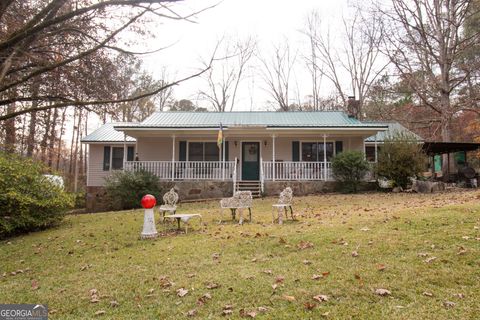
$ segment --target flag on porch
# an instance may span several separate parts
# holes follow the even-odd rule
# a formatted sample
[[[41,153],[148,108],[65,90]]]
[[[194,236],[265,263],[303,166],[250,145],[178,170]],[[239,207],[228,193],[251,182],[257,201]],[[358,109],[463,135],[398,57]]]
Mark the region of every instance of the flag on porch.
[[[220,125],[217,138],[217,145],[219,149],[220,149],[223,143],[223,128],[221,122]]]

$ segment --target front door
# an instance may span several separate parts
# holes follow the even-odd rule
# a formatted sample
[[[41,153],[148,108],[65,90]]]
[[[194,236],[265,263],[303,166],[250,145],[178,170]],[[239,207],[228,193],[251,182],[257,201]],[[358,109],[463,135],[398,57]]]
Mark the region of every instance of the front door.
[[[259,180],[260,158],[260,146],[259,142],[242,142],[242,180]]]

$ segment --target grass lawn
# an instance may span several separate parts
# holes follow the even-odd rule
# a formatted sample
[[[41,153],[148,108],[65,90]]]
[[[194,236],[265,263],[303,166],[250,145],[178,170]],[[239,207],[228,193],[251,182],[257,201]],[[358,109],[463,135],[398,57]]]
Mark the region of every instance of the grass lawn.
[[[480,191],[464,191],[430,195],[402,194],[324,195],[295,198],[296,221],[287,220],[283,226],[271,224],[271,206],[273,198],[255,200],[253,212],[254,222],[239,226],[228,220],[224,224],[218,225],[218,202],[181,204],[178,213],[201,213],[207,225],[203,232],[194,218],[188,235],[171,233],[151,241],[139,241],[143,220],[142,210],[68,216],[58,228],[0,241],[0,303],[45,303],[49,305],[51,319],[173,319],[186,318],[189,311],[198,319],[254,317],[262,319],[480,319]],[[391,294],[383,296],[374,293],[378,289],[387,289]],[[178,297],[180,290],[187,295]]]

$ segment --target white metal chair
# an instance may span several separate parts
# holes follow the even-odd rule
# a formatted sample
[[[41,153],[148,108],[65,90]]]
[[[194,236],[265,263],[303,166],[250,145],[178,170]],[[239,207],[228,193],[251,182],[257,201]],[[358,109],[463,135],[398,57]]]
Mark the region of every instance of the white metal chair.
[[[221,211],[221,217],[220,222],[222,222],[223,214],[223,209],[230,209],[232,216],[232,220],[236,220],[235,219],[236,210],[239,209],[239,224],[243,224],[243,209],[248,208],[249,212],[249,221],[252,222],[252,217],[251,208],[253,203],[253,199],[251,191],[236,191],[233,197],[221,199],[220,203]]]
[[[176,205],[178,201],[178,195],[172,187],[168,192],[164,194],[163,199],[164,204],[160,206],[159,206],[160,220],[162,223],[165,219],[165,212],[169,212],[174,215],[176,212],[177,207]]]
[[[294,220],[292,205],[293,199],[293,192],[291,188],[287,186],[280,194],[279,199],[277,203],[272,205],[272,223],[276,222],[275,221],[275,209],[277,209],[278,213],[278,218],[279,224],[283,223],[282,215],[282,211],[286,212],[285,213],[286,218],[288,218],[288,215],[287,208],[289,208],[291,213],[292,220]]]

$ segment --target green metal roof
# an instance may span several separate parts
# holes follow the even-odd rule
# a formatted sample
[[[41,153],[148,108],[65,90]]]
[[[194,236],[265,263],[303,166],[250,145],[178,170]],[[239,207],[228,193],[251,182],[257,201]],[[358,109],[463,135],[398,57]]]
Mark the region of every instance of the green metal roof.
[[[140,123],[120,124],[116,125],[115,128],[218,128],[221,123],[223,127],[253,126],[276,128],[287,127],[345,127],[378,128],[379,124],[374,124],[364,123],[354,118],[348,117],[344,112],[327,111],[329,112],[156,112]]]
[[[412,135],[415,139],[419,141],[423,141],[424,139],[418,135],[414,133],[399,123],[394,121],[387,122],[373,121],[364,121],[364,123],[368,123],[380,125],[385,125],[389,128],[385,131],[381,131],[376,134],[376,142],[384,142],[386,138],[391,137],[397,134],[405,134]],[[368,142],[375,142],[375,135],[369,137],[364,141]]]
[[[141,123],[125,122],[107,123],[102,126],[82,139],[83,143],[108,142],[124,142],[123,132],[114,129],[157,128],[165,128],[169,129],[184,128],[218,128],[221,122],[224,128],[245,127],[288,128],[336,128],[340,127],[351,128],[369,128],[383,130],[388,126],[384,123],[362,122],[354,118],[350,118],[343,112],[328,111],[326,112],[227,112],[223,113],[215,112],[156,112]],[[136,142],[135,138],[127,136],[126,142]]]
[[[124,142],[124,136],[123,132],[118,131],[114,129],[114,126],[120,124],[128,124],[126,123],[106,123],[88,135],[82,138],[81,142],[87,143],[96,142]],[[126,137],[126,142],[135,142],[137,139],[127,136]]]

